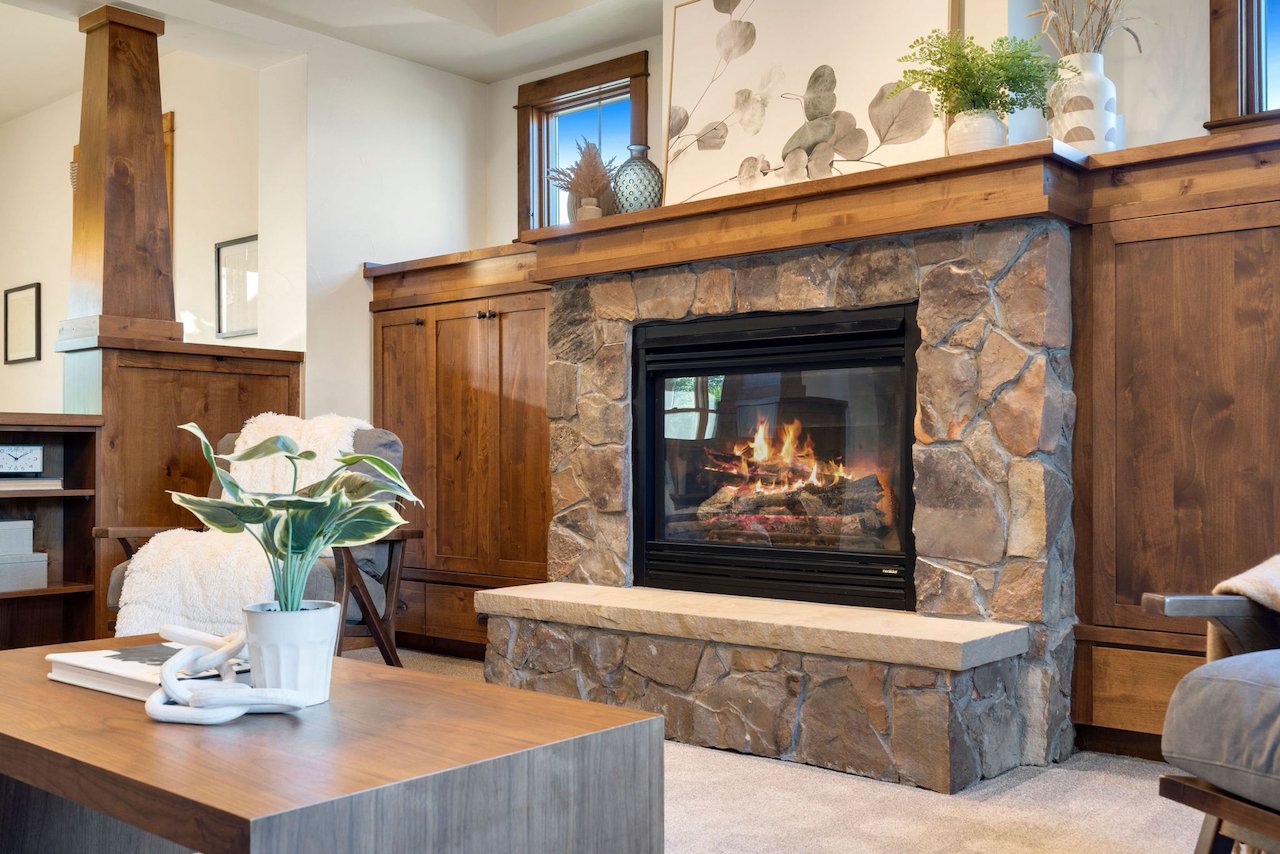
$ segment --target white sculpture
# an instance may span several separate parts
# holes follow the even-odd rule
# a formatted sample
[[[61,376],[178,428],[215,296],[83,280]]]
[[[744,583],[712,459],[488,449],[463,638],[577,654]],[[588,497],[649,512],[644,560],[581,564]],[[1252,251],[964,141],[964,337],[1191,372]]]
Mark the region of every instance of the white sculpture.
[[[161,687],[148,698],[145,705],[146,712],[154,721],[206,725],[226,723],[247,714],[297,712],[307,705],[302,693],[294,690],[253,688],[237,681],[230,660],[245,657],[245,633],[243,629],[222,637],[175,625],[165,625],[160,628],[160,635],[167,640],[188,645],[169,658],[161,667]],[[221,680],[181,680],[180,673],[196,674],[207,670],[217,670]]]

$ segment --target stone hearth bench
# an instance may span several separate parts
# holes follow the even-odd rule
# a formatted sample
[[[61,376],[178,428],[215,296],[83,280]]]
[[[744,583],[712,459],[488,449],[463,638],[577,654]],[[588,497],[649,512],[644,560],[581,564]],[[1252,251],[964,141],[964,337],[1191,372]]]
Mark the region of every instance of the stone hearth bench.
[[[489,617],[485,675],[489,682],[659,712],[665,716],[667,737],[681,742],[778,758],[949,793],[1022,764],[1024,724],[1019,701],[1020,667],[1031,640],[1023,624],[921,616],[910,612],[631,587],[612,587],[554,582],[479,592],[475,598],[476,611]]]

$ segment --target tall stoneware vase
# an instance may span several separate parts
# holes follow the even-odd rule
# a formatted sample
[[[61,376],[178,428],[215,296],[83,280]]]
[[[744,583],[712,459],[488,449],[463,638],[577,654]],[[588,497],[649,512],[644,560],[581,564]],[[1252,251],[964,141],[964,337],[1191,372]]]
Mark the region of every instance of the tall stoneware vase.
[[[1007,127],[994,110],[969,110],[954,116],[946,134],[947,153],[953,155],[1003,146],[1007,144],[1008,134]]]
[[[301,691],[308,706],[326,702],[329,697],[332,662],[338,637],[340,610],[337,602],[321,600],[303,600],[301,611],[281,611],[275,601],[244,606],[251,681],[254,688],[273,688]]]
[[[1099,53],[1078,53],[1064,56],[1063,60],[1069,68],[1049,90],[1047,117],[1050,135],[1088,154],[1117,150],[1119,143],[1117,124],[1116,86],[1104,73],[1103,55]]]

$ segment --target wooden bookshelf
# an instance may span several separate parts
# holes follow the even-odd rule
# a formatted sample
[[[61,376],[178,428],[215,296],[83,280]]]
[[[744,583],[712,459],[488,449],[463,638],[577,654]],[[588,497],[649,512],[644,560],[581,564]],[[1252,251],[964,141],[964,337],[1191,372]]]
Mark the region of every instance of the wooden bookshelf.
[[[95,542],[91,531],[97,523],[96,477],[100,416],[11,413],[0,413],[0,444],[37,443],[44,447],[44,477],[62,479],[62,489],[22,489],[0,490],[0,521],[31,520],[34,524],[34,551],[48,554],[48,587],[0,592],[0,648],[21,647],[87,639],[93,636]]]

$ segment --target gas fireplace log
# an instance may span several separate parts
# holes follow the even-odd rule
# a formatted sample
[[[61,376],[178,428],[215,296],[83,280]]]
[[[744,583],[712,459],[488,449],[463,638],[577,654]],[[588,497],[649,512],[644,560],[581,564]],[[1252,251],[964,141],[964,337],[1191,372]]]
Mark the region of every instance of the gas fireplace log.
[[[852,526],[864,531],[873,532],[887,528],[892,521],[885,509],[885,492],[879,479],[874,474],[855,480],[842,480],[821,486],[808,484],[786,491],[766,489],[758,492],[752,488],[739,485],[723,487],[700,505],[697,511],[698,521],[710,528],[742,528],[742,523],[735,517],[788,517],[814,533],[823,527],[835,527],[846,531]],[[828,520],[825,526],[819,520]]]

